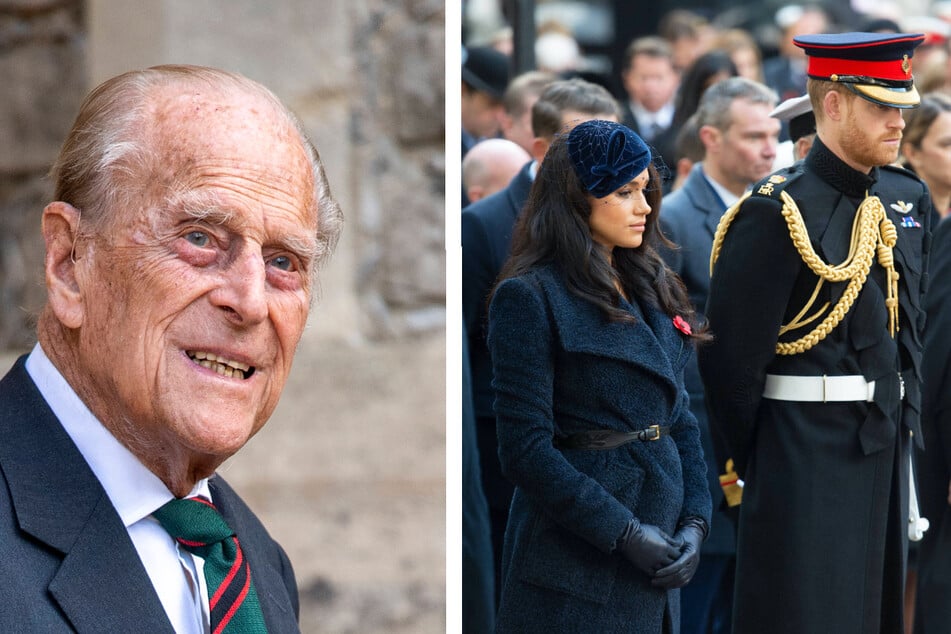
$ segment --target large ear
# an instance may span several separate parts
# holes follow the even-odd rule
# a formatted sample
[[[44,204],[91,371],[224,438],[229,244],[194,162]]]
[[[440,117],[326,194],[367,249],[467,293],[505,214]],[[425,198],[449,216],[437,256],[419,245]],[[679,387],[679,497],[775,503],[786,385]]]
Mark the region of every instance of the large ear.
[[[722,137],[721,131],[712,125],[702,125],[698,131],[698,135],[704,147],[706,152],[715,151]]]
[[[841,120],[844,115],[845,99],[843,94],[836,90],[828,90],[824,97],[822,103],[825,114],[829,119],[837,121]]]
[[[540,164],[544,158],[551,143],[551,140],[541,137],[534,137],[532,145],[532,157]]]
[[[77,328],[82,324],[84,315],[82,295],[77,277],[78,256],[75,252],[81,215],[79,210],[64,202],[52,202],[44,210],[42,220],[42,233],[46,244],[45,267],[45,274],[49,305],[60,322],[67,328]]]

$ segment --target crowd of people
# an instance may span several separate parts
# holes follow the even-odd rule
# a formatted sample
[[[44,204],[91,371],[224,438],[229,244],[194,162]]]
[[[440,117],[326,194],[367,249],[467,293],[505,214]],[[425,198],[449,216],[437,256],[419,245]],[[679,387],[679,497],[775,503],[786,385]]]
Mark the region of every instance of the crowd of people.
[[[540,48],[538,69],[514,76],[505,39],[464,47],[462,77],[463,157],[503,138],[526,151],[493,186],[464,180],[462,217],[464,364],[464,457],[463,622],[464,632],[834,632],[931,633],[951,630],[951,609],[944,597],[951,581],[951,416],[949,351],[942,325],[951,313],[951,244],[951,105],[950,23],[932,16],[924,32],[905,27],[897,16],[862,15],[845,25],[819,6],[784,7],[776,17],[782,37],[769,56],[750,33],[684,10],[664,18],[657,32],[631,41],[612,82],[584,72],[580,63],[567,70],[545,66]]]

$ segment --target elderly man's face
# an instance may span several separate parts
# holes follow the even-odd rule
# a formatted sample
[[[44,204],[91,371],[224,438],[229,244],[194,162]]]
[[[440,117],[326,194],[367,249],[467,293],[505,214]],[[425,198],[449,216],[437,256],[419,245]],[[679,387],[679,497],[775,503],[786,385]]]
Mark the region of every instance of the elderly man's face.
[[[126,209],[112,210],[117,220],[112,229],[79,247],[78,277],[83,293],[83,321],[80,331],[80,360],[99,394],[112,396],[106,413],[129,430],[125,440],[160,455],[167,453],[224,458],[236,451],[264,424],[276,405],[291,366],[293,354],[306,322],[311,294],[310,272],[317,224],[310,167],[297,136],[257,100],[216,95],[173,94],[159,102],[153,115],[164,167]]]

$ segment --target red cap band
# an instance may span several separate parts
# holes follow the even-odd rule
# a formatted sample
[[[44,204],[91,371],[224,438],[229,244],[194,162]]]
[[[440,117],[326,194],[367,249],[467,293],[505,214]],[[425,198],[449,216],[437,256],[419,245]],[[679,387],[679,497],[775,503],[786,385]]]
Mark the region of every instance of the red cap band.
[[[907,81],[912,79],[912,58],[905,56],[902,60],[872,61],[816,57],[809,56],[807,66],[807,75],[819,78],[830,78],[834,75],[842,75],[861,76],[892,81]]]

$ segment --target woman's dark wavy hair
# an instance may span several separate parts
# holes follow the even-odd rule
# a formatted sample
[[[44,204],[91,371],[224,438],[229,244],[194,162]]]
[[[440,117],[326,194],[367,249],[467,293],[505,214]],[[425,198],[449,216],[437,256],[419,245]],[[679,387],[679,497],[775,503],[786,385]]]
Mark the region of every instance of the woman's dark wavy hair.
[[[591,209],[586,190],[574,172],[567,151],[567,134],[560,134],[553,142],[540,166],[528,199],[514,228],[511,253],[499,276],[499,282],[525,273],[539,266],[553,264],[565,278],[568,290],[575,295],[591,302],[611,321],[634,321],[634,316],[620,306],[620,295],[615,285],[616,279],[627,296],[653,305],[672,317],[680,315],[691,324],[695,341],[706,341],[710,337],[699,323],[682,281],[664,262],[657,250],[657,246],[674,247],[660,232],[658,219],[662,195],[660,174],[653,164],[648,166],[649,181],[644,195],[652,211],[647,217],[643,242],[639,248],[614,248],[612,265],[604,249],[592,239],[589,223]]]

